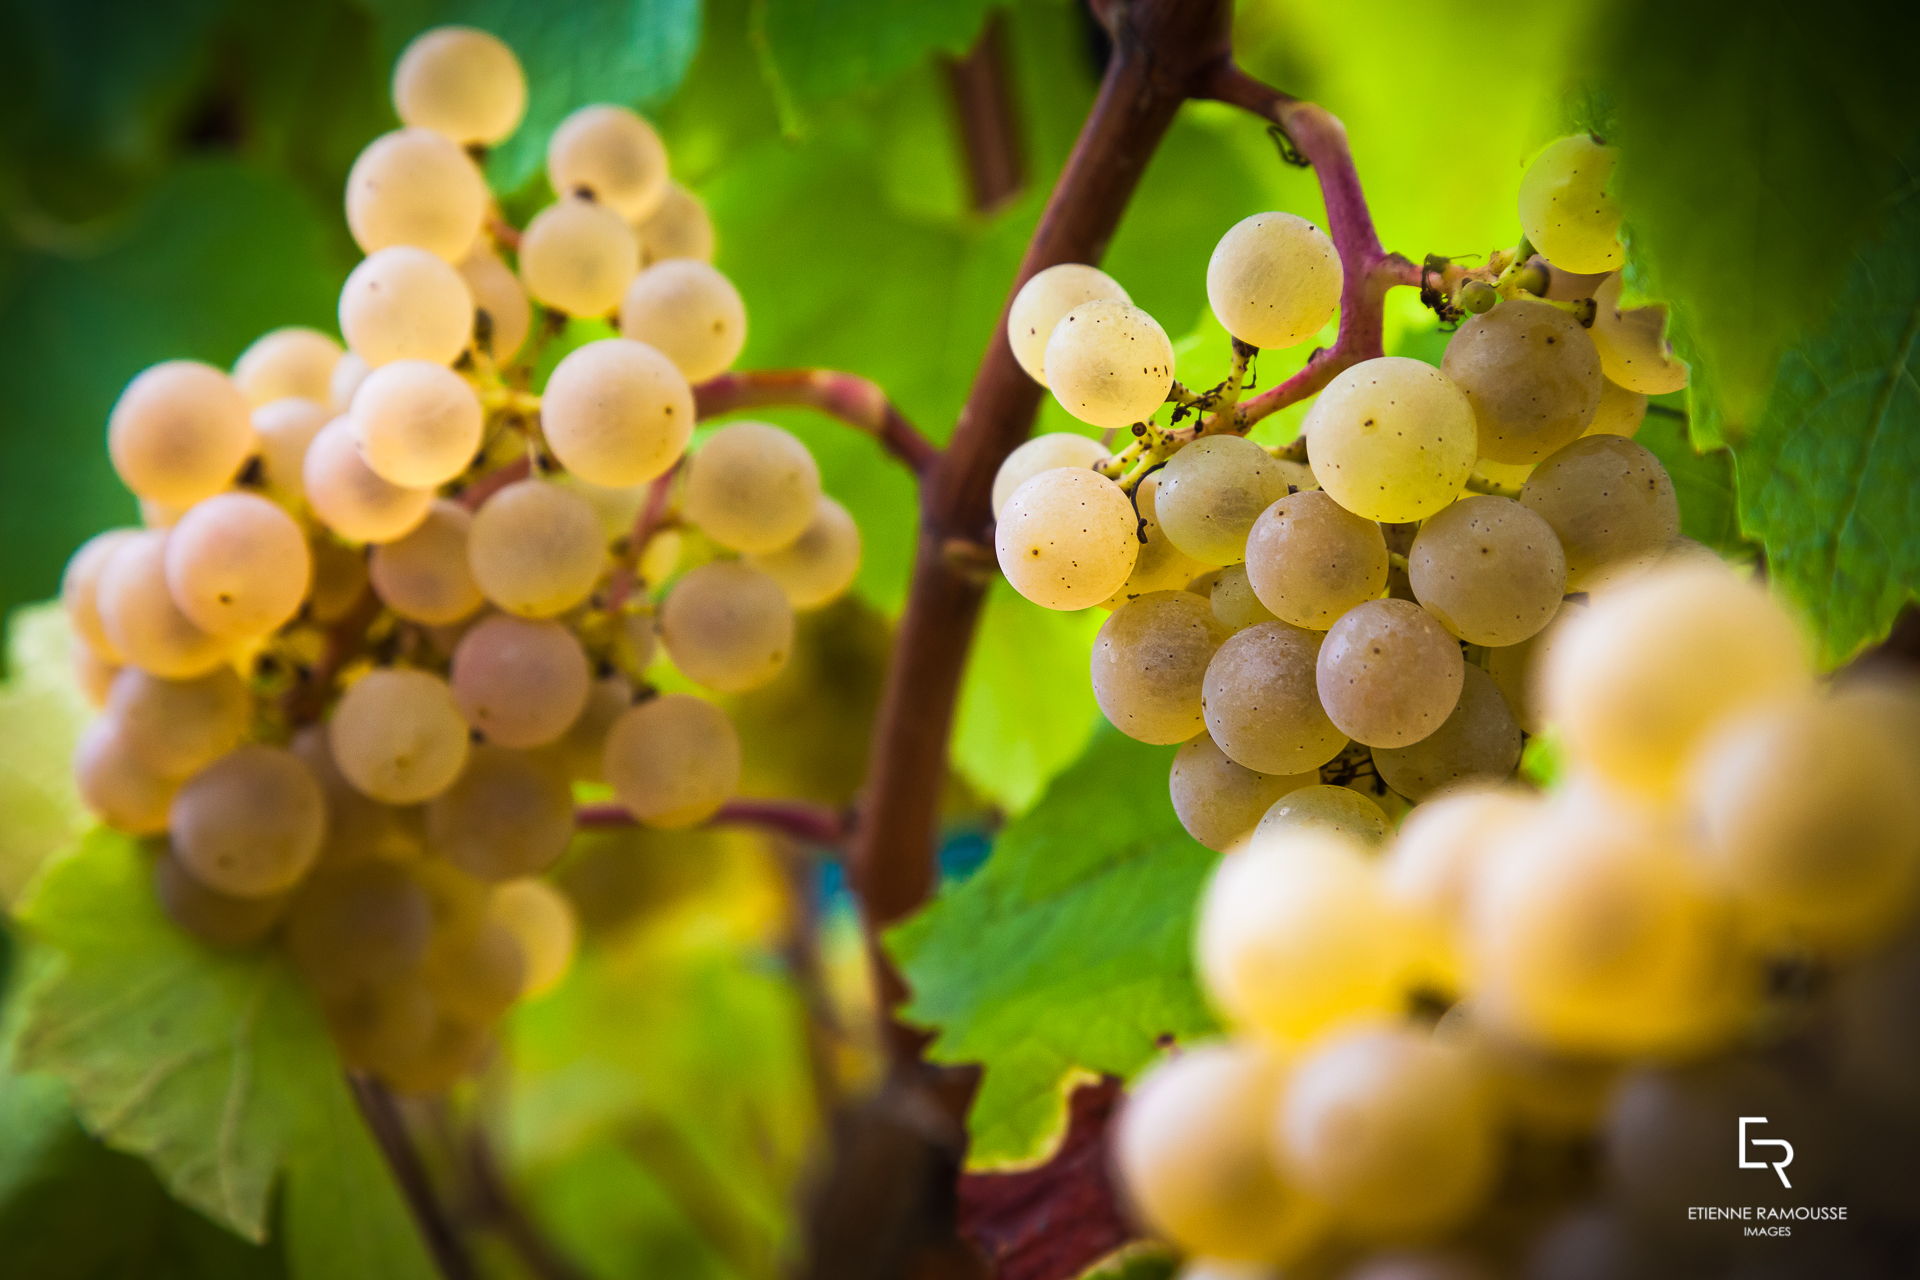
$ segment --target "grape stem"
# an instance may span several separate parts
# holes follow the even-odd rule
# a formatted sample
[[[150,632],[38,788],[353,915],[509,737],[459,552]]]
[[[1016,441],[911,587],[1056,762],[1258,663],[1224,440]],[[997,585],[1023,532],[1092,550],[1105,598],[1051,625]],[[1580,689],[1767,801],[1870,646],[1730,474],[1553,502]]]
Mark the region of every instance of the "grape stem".
[[[368,1126],[389,1165],[443,1280],[477,1280],[480,1273],[447,1205],[442,1202],[397,1101],[385,1085],[371,1077],[351,1072],[347,1080]]]
[[[746,826],[786,836],[810,845],[838,849],[846,842],[851,825],[850,815],[828,807],[803,801],[742,798],[728,801],[706,822],[706,826]],[[630,811],[616,802],[581,806],[575,810],[575,826],[581,829],[605,829],[636,825],[637,821]]]
[[[697,417],[704,419],[745,408],[788,406],[813,408],[876,438],[885,448],[918,475],[927,473],[941,453],[908,421],[877,384],[856,374],[818,369],[744,371],[724,373],[695,387]]]
[[[652,538],[666,526],[673,482],[678,469],[677,463],[650,483],[646,497],[627,537],[625,547],[609,579],[606,595],[606,607],[610,613],[623,605],[635,589],[646,585],[639,574],[638,567]]]

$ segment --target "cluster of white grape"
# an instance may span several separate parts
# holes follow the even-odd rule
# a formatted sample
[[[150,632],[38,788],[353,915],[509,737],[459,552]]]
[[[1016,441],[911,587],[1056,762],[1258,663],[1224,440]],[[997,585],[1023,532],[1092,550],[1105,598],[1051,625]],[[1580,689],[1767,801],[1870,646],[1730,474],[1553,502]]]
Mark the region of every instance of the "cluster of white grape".
[[[792,645],[795,613],[843,593],[859,564],[859,534],[799,440],[770,424],[732,422],[687,456],[697,417],[692,384],[726,370],[744,344],[745,310],[732,284],[709,264],[713,234],[698,200],[669,181],[665,151],[649,123],[622,106],[588,106],[565,119],[548,144],[548,174],[557,197],[516,239],[498,218],[475,156],[519,123],[526,85],[514,54],[490,34],[455,26],[425,32],[401,56],[392,91],[403,126],[366,147],[347,182],[346,219],[365,256],[340,295],[341,344],[314,329],[275,329],[247,348],[230,373],[190,360],[159,364],[132,379],[107,427],[113,465],[142,506],[145,527],[101,533],[74,554],[62,588],[84,687],[104,713],[86,729],[74,766],[82,799],[110,827],[155,840],[158,898],[182,928],[221,946],[278,938],[319,995],[348,1061],[411,1089],[438,1089],[477,1059],[493,1022],[521,995],[551,986],[572,952],[568,903],[537,875],[563,856],[574,830],[575,786],[604,787],[642,823],[671,829],[708,820],[737,787],[741,748],[726,713],[697,695],[656,693],[647,676],[658,646],[687,681],[722,694],[754,688],[779,672]],[[615,316],[621,334],[569,352],[535,395],[533,358],[565,317]],[[673,579],[656,613],[649,593]]]

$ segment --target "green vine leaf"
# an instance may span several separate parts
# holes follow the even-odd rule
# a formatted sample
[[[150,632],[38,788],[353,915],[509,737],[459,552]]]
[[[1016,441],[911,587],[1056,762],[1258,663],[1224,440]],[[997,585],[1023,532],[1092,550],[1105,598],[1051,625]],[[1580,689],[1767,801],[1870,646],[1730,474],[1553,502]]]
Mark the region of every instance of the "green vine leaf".
[[[904,1016],[937,1032],[929,1053],[937,1062],[981,1064],[985,1074],[969,1120],[972,1162],[987,1168],[1041,1160],[1065,1130],[1067,1092],[1089,1073],[1130,1076],[1147,1064],[1163,1037],[1194,1037],[1215,1028],[1196,987],[1190,959],[1191,908],[1215,858],[1182,831],[1165,796],[1170,750],[1146,746],[1105,730],[1027,815],[1007,824],[986,866],[969,880],[948,888],[923,913],[892,931],[887,943],[914,993]]]
[[[827,100],[878,86],[934,53],[961,54],[971,45],[994,0],[960,0],[950,3],[900,5],[893,0],[754,0],[750,21],[761,51],[763,72],[778,102],[783,124],[790,131],[799,132],[812,109]]]
[[[70,847],[93,822],[78,800],[69,766],[80,731],[92,712],[75,685],[68,650],[70,639],[64,615],[56,604],[17,611],[8,619],[7,678],[0,686],[0,722],[7,730],[0,738],[0,813],[7,815],[0,825],[0,907],[14,902],[41,864],[59,850]]]

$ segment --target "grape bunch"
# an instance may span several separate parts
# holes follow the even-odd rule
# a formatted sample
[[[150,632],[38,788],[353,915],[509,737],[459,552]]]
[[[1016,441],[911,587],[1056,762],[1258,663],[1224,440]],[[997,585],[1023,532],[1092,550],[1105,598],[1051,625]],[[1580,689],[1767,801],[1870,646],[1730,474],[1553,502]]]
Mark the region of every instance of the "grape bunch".
[[[859,533],[798,438],[763,422],[729,422],[694,447],[697,383],[729,369],[745,343],[745,308],[731,281],[710,265],[714,233],[699,201],[674,182],[654,128],[624,106],[590,105],[567,117],[548,142],[547,172],[555,198],[518,234],[501,218],[478,161],[519,124],[527,87],[513,52],[481,30],[443,26],[413,40],[396,65],[392,96],[402,126],[367,145],[347,179],[345,219],[364,257],[343,283],[337,340],[310,328],[279,328],[254,341],[229,372],[185,359],[155,365],[132,379],[111,411],[107,442],[117,474],[140,502],[144,526],[100,533],[73,555],[61,589],[83,687],[102,714],[87,727],[73,764],[83,801],[109,827],[151,841],[158,902],[181,928],[217,947],[278,943],[316,992],[347,1062],[413,1091],[438,1090],[481,1059],[491,1027],[515,1000],[557,982],[575,942],[569,903],[540,876],[569,849],[577,795],[610,794],[639,823],[672,830],[708,821],[736,790],[742,748],[726,712],[707,696],[655,689],[657,650],[688,684],[725,696],[763,685],[780,671],[793,645],[795,615],[844,593],[860,561]],[[565,353],[536,390],[534,368],[571,319],[614,321],[617,333]]]

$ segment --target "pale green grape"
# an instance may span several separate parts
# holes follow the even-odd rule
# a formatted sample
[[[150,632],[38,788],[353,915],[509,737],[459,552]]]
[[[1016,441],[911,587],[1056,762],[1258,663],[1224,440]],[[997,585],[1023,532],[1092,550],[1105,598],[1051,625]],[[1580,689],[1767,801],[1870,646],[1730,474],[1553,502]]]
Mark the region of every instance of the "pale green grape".
[[[350,273],[340,294],[339,323],[349,348],[372,368],[403,358],[450,364],[460,356],[471,339],[474,322],[474,299],[463,276],[448,262],[421,248],[393,245],[370,254]]]
[[[1016,293],[1007,313],[1006,331],[1009,345],[1019,365],[1042,386],[1048,385],[1044,368],[1045,350],[1056,326],[1068,313],[1085,302],[1101,300],[1130,303],[1130,297],[1121,285],[1096,267],[1077,263],[1060,263],[1031,275]]]
[[[512,50],[495,36],[473,27],[450,25],[431,28],[410,40],[395,67],[391,92],[397,114],[406,125],[433,130],[462,145],[499,143],[512,133],[524,113],[527,97],[525,74]]]
[[[1457,642],[1427,612],[1408,600],[1386,599],[1366,602],[1350,611],[1330,628],[1318,653],[1317,690],[1326,714],[1341,732],[1372,747],[1398,747],[1417,742],[1439,728],[1460,700],[1464,665]]]
[[[683,186],[669,181],[658,207],[638,222],[644,264],[683,258],[710,262],[714,255],[715,239],[712,221],[701,201]]]
[[[731,422],[707,438],[687,463],[682,506],[688,520],[722,546],[747,553],[774,551],[793,542],[813,518],[821,492],[819,469],[810,451],[796,437],[781,428],[758,422]]]
[[[630,221],[647,218],[662,204],[668,189],[668,157],[664,146],[651,124],[623,106],[602,104],[582,107],[564,119],[551,136],[546,155],[548,176],[553,190],[563,196],[583,196],[603,204]]]
[[[1563,600],[1560,609],[1546,627],[1527,640],[1518,644],[1488,650],[1485,657],[1486,668],[1522,729],[1529,734],[1539,734],[1545,726],[1539,687],[1539,674],[1548,661],[1547,656],[1563,632],[1565,622],[1587,607],[1584,597]]]
[[[296,616],[307,594],[312,575],[311,557],[302,527],[278,505],[253,493],[229,492],[204,500],[188,510],[167,536],[165,563],[167,585],[181,611],[205,632],[224,638],[256,637],[274,631]]]
[[[368,861],[322,870],[301,886],[289,907],[284,934],[288,952],[299,971],[323,994],[347,993],[362,984],[386,982],[415,968],[424,957],[433,927],[432,904],[423,889],[400,867],[385,861]]]
[[[365,795],[394,805],[424,802],[446,790],[460,773],[469,751],[468,726],[445,680],[425,671],[378,668],[349,686],[339,699],[328,725],[329,742],[335,763],[348,782]]]
[[[106,825],[130,835],[152,835],[166,830],[169,808],[180,783],[145,765],[131,750],[118,721],[109,715],[92,721],[80,734],[72,761],[76,789],[83,805]]]
[[[328,815],[325,838],[320,857],[321,866],[337,866],[373,859],[401,862],[417,859],[424,851],[424,824],[419,809],[411,806],[399,807],[368,798],[344,777],[333,757],[326,724],[312,724],[295,732],[288,748],[305,763],[323,791]]]
[[[430,945],[420,975],[443,1016],[476,1024],[490,1023],[505,1013],[524,990],[527,966],[516,937],[503,922],[485,915],[468,925],[438,934]]]
[[[1262,604],[1252,589],[1245,565],[1228,565],[1217,571],[1208,596],[1214,617],[1231,630],[1240,630],[1246,627],[1276,620],[1276,616]]]
[[[1312,223],[1288,212],[1255,213],[1229,229],[1213,250],[1206,273],[1207,296],[1213,312],[1230,335],[1256,348],[1283,348],[1298,345],[1320,331],[1332,317],[1341,299],[1342,273],[1339,256],[1325,233]]]
[[[1246,571],[1249,583],[1262,604],[1285,623],[1323,631],[1353,607],[1380,596],[1386,588],[1389,561],[1385,541],[1379,526],[1346,510],[1325,493],[1312,489],[1280,498],[1259,515],[1246,539]]]
[[[1279,775],[1305,773],[1335,758],[1348,739],[1333,723],[1322,706],[1315,686],[1315,665],[1321,649],[1322,636],[1275,621],[1243,629],[1222,643],[1208,666],[1203,683],[1203,715],[1210,737],[1229,758],[1249,769]]]
[[[304,502],[303,470],[305,458],[313,440],[335,415],[324,404],[305,399],[285,398],[255,408],[251,419],[257,441],[261,484],[268,495],[292,510],[300,510]]]
[[[734,727],[723,712],[704,700],[683,694],[662,695],[632,707],[615,722],[606,741],[603,769],[617,799],[646,825],[665,828],[692,827],[713,815],[738,786],[741,763],[740,744]]]
[[[1593,419],[1585,431],[1586,435],[1613,435],[1630,438],[1637,434],[1647,411],[1648,397],[1643,393],[1626,390],[1609,380],[1603,380],[1601,397]]]
[[[233,365],[232,381],[255,410],[282,399],[293,398],[324,404],[328,399],[332,378],[343,352],[340,344],[330,336],[312,328],[291,326],[273,329],[251,343]]]
[[[1417,741],[1400,747],[1373,747],[1372,758],[1382,781],[1402,795],[1417,802],[1452,784],[1467,779],[1501,780],[1511,776],[1518,764],[1522,748],[1522,733],[1512,712],[1490,675],[1470,663],[1463,668],[1463,682],[1457,703],[1439,727]]]
[[[238,747],[185,780],[169,808],[168,830],[172,853],[197,880],[215,891],[239,898],[283,893],[297,883],[317,859],[325,836],[326,808],[321,786],[298,756],[284,749],[255,743]]]
[[[567,897],[543,879],[529,877],[511,880],[498,886],[489,901],[488,916],[499,922],[515,940],[524,959],[525,973],[521,994],[527,998],[537,997],[556,987],[570,967],[577,947],[579,927],[573,908]]]
[[[475,249],[459,265],[458,269],[473,298],[477,316],[484,316],[485,351],[498,365],[511,361],[524,344],[532,326],[532,308],[525,288],[518,276],[492,251],[483,247]]]
[[[1265,510],[1288,493],[1287,479],[1278,464],[1264,449],[1241,436],[1205,436],[1185,446],[1161,469],[1156,499],[1156,514],[1164,534],[1184,553],[1207,564],[1223,565],[1239,563],[1243,560],[1250,529]]]
[[[588,199],[564,198],[535,215],[523,232],[518,255],[519,274],[530,296],[544,304],[573,316],[604,317],[620,306],[622,295],[639,270],[639,240],[629,221],[613,208]]]
[[[1571,272],[1589,274],[1616,270],[1625,258],[1618,236],[1622,213],[1610,189],[1619,151],[1584,133],[1559,138],[1536,155],[1523,176],[1518,191],[1520,224],[1530,243],[1557,266]]]
[[[1374,800],[1348,787],[1313,783],[1290,791],[1277,800],[1261,818],[1254,831],[1255,842],[1287,837],[1288,833],[1304,830],[1327,831],[1365,846],[1377,846],[1386,840],[1390,825],[1387,815]]]
[[[399,360],[375,369],[366,377],[355,394],[350,415],[357,432],[362,459],[370,470],[391,484],[409,488],[431,488],[456,478],[472,463],[483,439],[484,414],[472,385],[443,365],[415,360]]]
[[[511,613],[536,618],[558,615],[586,600],[606,567],[606,548],[594,509],[580,494],[547,480],[527,479],[507,486],[489,497],[475,515],[468,534],[469,565],[475,581],[488,600]]]
[[[427,838],[431,852],[478,879],[497,881],[538,873],[553,864],[565,851],[573,831],[572,795],[568,782],[552,760],[488,743],[474,746],[458,779],[427,805]]]
[[[1318,783],[1318,771],[1287,775],[1271,775],[1248,769],[1229,758],[1204,732],[1185,744],[1175,753],[1169,777],[1169,791],[1174,810],[1188,834],[1205,846],[1218,852],[1227,852],[1245,839],[1275,802],[1290,792]]]
[[[659,609],[658,629],[661,642],[677,669],[696,683],[719,692],[738,693],[762,686],[779,674],[791,655],[794,637],[794,610],[777,582],[763,572],[741,561],[714,561],[689,571],[678,580]]]
[[[349,350],[338,360],[328,384],[328,393],[322,402],[336,414],[343,414],[349,409],[353,395],[371,367],[361,355]]]
[[[1447,346],[1441,369],[1466,394],[1477,422],[1479,455],[1511,465],[1538,461],[1579,437],[1594,419],[1603,389],[1600,359],[1586,330],[1567,312],[1542,301],[1518,297],[1464,322]]]
[[[1093,438],[1072,432],[1053,432],[1034,437],[1024,442],[1007,456],[996,473],[991,495],[991,508],[997,520],[1011,496],[1027,480],[1044,471],[1062,467],[1089,468],[1109,455],[1106,447]]]
[[[108,449],[119,479],[141,499],[182,508],[221,491],[234,479],[255,447],[247,399],[227,375],[208,365],[176,359],[149,367],[128,383],[109,414]]]
[[[441,134],[425,128],[403,128],[375,139],[360,153],[348,175],[345,204],[348,227],[364,254],[395,246],[409,246],[425,250],[451,263],[460,262],[479,240],[489,201],[485,178],[461,146]]]
[[[1465,975],[1465,955],[1473,913],[1473,897],[1491,851],[1502,843],[1507,832],[1529,816],[1536,797],[1516,789],[1469,782],[1428,797],[1412,809],[1387,848],[1382,866],[1384,891],[1411,937],[1423,978],[1445,991],[1460,991]]]
[[[1174,350],[1163,328],[1148,313],[1126,302],[1106,299],[1084,302],[1067,313],[1054,327],[1043,354],[1044,380],[1062,406],[1077,419],[1097,427],[1120,427],[1148,419],[1165,400],[1173,382]]]
[[[150,529],[115,546],[100,573],[97,590],[99,618],[111,652],[123,662],[167,679],[188,679],[209,673],[231,657],[232,644],[200,628],[183,612],[166,583],[168,532]]]
[[[462,506],[452,501],[437,500],[419,526],[401,538],[375,547],[368,558],[368,578],[379,599],[399,617],[437,627],[462,621],[479,609],[484,600],[469,568],[468,539],[473,516]]]
[[[223,665],[202,676],[185,680],[163,679],[129,666],[114,677],[106,702],[107,714],[117,722],[122,747],[148,769],[161,776],[180,779],[196,772],[239,745],[250,726],[254,703],[245,683],[231,667]]]
[[[246,948],[263,940],[279,922],[289,901],[286,894],[240,897],[218,892],[200,883],[171,853],[162,853],[154,862],[154,893],[164,913],[175,925],[198,940],[216,948]]]
[[[470,627],[454,650],[450,679],[452,694],[467,722],[491,742],[503,747],[530,748],[555,742],[579,716],[587,701],[592,674],[586,654],[575,634],[557,622],[495,614]]]
[[[405,488],[383,479],[369,468],[360,454],[357,428],[350,417],[337,418],[319,431],[310,443],[301,470],[307,500],[315,516],[338,536],[351,541],[381,543],[397,540],[416,529],[428,516],[436,499],[432,488]]]
[[[1554,529],[1537,511],[1511,499],[1484,495],[1465,498],[1426,520],[1408,553],[1408,574],[1417,601],[1452,634],[1470,643],[1485,646],[1514,645],[1540,632],[1556,614],[1567,585],[1567,560]]]
[[[817,499],[813,517],[794,541],[777,550],[746,556],[746,562],[775,580],[796,610],[818,608],[842,596],[851,586],[860,566],[862,551],[860,532],[851,514],[838,502],[824,494]]]
[[[1230,630],[1216,619],[1207,601],[1188,592],[1169,591],[1149,594],[1118,607],[1099,631],[1092,650],[1091,685],[1101,710],[1115,727],[1136,740],[1159,744],[1182,743],[1202,731],[1201,692],[1208,664]]]
[[[608,339],[586,344],[566,356],[552,373],[542,398],[542,431],[555,456],[569,472],[592,484],[618,488],[639,485],[660,476],[678,460],[692,435],[695,415],[693,392],[684,377],[665,355],[644,344],[624,339]]]
[[[1547,522],[1564,550],[1568,591],[1586,590],[1605,572],[1646,562],[1659,556],[1679,535],[1679,509],[1672,481],[1656,457],[1640,445],[1619,435],[1598,435],[1577,440],[1538,465],[1521,491],[1520,502]]]
[[[1039,473],[1022,484],[1007,501],[995,528],[996,553],[1001,570],[1015,590],[1035,604],[1058,610],[1082,609],[1110,599],[1127,583],[1139,554],[1138,519],[1131,502],[1116,483],[1086,469],[1057,468]]]
[[[1666,306],[1657,305],[1623,308],[1618,304],[1622,283],[1617,273],[1594,291],[1596,310],[1590,333],[1606,377],[1626,390],[1651,396],[1682,390],[1688,382],[1689,366],[1674,356],[1666,335],[1668,318]]]
[[[79,547],[68,560],[61,582],[61,603],[69,626],[89,651],[116,665],[123,660],[109,640],[101,614],[101,586],[105,570],[115,552],[140,536],[137,530],[113,529],[95,535]]]
[[[1360,362],[1335,377],[1313,402],[1303,426],[1313,473],[1321,488],[1340,505],[1362,518],[1388,523],[1422,520],[1453,502],[1470,473],[1477,453],[1477,432],[1471,404],[1455,384],[1432,366],[1405,357],[1381,357]]]
[[[1138,518],[1137,547],[1134,564],[1123,586],[1103,603],[1103,607],[1111,609],[1126,601],[1156,591],[1184,588],[1208,567],[1177,549],[1166,536],[1157,518],[1157,494],[1161,473],[1156,471],[1141,479],[1134,493],[1134,504]]]
[[[740,294],[729,279],[707,263],[680,257],[661,262],[639,272],[626,287],[619,306],[619,330],[624,337],[646,343],[667,355],[690,381],[699,382],[728,370],[738,357],[746,341],[747,314]]]

